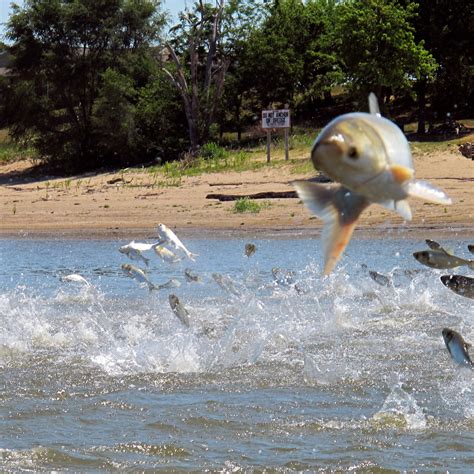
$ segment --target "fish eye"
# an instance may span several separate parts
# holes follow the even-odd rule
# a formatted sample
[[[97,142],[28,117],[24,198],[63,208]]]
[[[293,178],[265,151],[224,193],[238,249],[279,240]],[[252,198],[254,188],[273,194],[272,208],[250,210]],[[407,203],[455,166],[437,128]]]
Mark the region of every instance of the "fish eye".
[[[350,146],[347,153],[349,158],[350,158],[354,160],[358,158],[359,156],[358,152],[355,146]]]

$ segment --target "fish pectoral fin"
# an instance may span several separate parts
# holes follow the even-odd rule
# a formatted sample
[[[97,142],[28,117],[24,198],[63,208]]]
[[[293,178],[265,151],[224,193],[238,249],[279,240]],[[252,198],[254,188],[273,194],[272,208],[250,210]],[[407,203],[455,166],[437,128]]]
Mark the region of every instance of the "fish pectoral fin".
[[[412,214],[410,206],[407,200],[400,200],[395,202],[395,209],[404,219],[408,221],[412,219]]]
[[[426,181],[416,180],[408,183],[407,187],[407,191],[410,196],[422,199],[429,202],[440,204],[448,205],[452,204],[452,200],[441,190],[435,187]]]
[[[400,184],[405,183],[405,182],[413,179],[414,175],[414,171],[410,168],[400,165],[395,164],[389,166],[390,171],[395,181]]]
[[[322,219],[325,225],[322,234],[322,238],[325,262],[324,267],[324,274],[327,275],[332,271],[351,238],[357,220],[364,209],[368,207],[370,203],[366,198],[339,185],[327,185],[306,181],[297,181],[292,183],[303,202],[314,214]]]
[[[412,219],[412,214],[411,209],[407,201],[408,200],[401,200],[397,201],[391,200],[387,200],[389,201],[384,201],[379,204],[388,209],[393,210],[399,213],[404,219],[408,221]]]

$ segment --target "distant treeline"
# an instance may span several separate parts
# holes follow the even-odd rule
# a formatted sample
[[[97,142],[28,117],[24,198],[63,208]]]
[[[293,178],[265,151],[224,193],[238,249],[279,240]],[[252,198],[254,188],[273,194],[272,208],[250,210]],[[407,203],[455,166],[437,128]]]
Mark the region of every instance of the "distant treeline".
[[[258,125],[262,108],[290,106],[294,122],[319,126],[331,116],[346,110],[366,110],[367,93],[374,91],[379,98],[384,113],[401,122],[405,120],[418,121],[418,133],[424,133],[429,123],[443,120],[448,112],[456,116],[474,111],[474,3],[470,0],[276,0],[259,2],[244,0],[198,1],[180,14],[178,24],[170,25],[157,0],[25,0],[22,7],[15,4],[7,25],[8,45],[3,45],[0,119],[16,141],[34,146],[41,161],[66,172],[109,166],[123,166],[159,160],[164,161],[196,156],[204,143],[218,140],[226,132],[235,132],[240,140],[242,132]]]

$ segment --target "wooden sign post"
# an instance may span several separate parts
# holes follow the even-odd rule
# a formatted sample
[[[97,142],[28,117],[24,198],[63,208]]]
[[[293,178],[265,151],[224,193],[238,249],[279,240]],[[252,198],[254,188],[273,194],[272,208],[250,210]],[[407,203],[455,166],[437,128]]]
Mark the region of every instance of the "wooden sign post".
[[[281,109],[279,110],[266,110],[262,111],[262,128],[267,130],[267,163],[270,162],[271,136],[271,129],[278,128],[285,128],[285,160],[289,160],[289,145],[288,143],[289,139],[290,117],[290,109]]]

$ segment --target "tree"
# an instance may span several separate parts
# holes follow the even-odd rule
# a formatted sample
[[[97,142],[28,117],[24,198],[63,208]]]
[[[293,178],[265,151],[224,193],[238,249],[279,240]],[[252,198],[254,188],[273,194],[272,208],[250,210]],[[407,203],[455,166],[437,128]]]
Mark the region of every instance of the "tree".
[[[374,91],[384,104],[392,94],[411,90],[416,79],[423,78],[432,79],[437,65],[431,54],[425,49],[423,43],[415,41],[413,26],[410,22],[415,14],[417,4],[407,0],[405,8],[395,0],[349,0],[338,5],[333,40],[335,46],[343,64],[344,79],[357,97],[365,102],[369,92]]]
[[[461,0],[418,0],[419,6],[419,14],[413,20],[418,40],[422,40],[439,65],[434,81],[430,83],[423,78],[419,82],[417,88],[417,94],[419,109],[419,120],[418,133],[425,133],[425,107],[428,96],[432,99],[431,113],[437,113],[441,118],[447,111],[452,113],[458,110],[473,111],[474,104],[474,5],[471,1]]]
[[[211,127],[215,121],[224,87],[225,78],[233,57],[233,48],[237,35],[245,30],[251,9],[245,0],[231,0],[227,5],[225,0],[216,0],[214,5],[199,0],[194,6],[193,10],[186,10],[180,14],[180,23],[172,29],[173,39],[166,44],[174,67],[165,69],[172,83],[181,95],[187,120],[191,155],[196,155],[200,145],[209,139]]]
[[[330,91],[340,75],[340,66],[327,35],[332,26],[332,20],[335,9],[336,0],[276,0],[266,4],[265,14],[260,24],[256,24],[249,37],[241,49],[237,66],[231,69],[235,86],[239,92],[240,104],[245,97],[247,102],[254,104],[260,109],[272,103],[282,106],[287,103],[298,111],[300,115],[312,115],[317,105],[330,97]]]
[[[158,10],[159,4],[156,0],[27,0],[22,7],[15,5],[7,26],[7,36],[13,43],[10,49],[13,59],[4,113],[14,139],[31,139],[44,161],[72,170],[90,168],[106,165],[129,163],[142,159],[134,116],[140,88],[148,83],[156,67],[150,53],[150,47],[157,38],[164,21]]]

